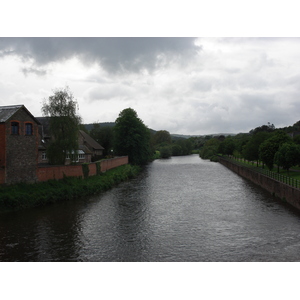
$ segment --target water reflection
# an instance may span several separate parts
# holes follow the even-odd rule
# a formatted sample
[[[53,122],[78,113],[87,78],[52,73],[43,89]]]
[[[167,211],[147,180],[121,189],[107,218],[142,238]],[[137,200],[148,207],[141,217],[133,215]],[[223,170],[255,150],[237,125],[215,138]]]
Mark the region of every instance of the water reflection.
[[[61,210],[63,205],[54,205],[45,209],[35,209],[11,213],[1,216],[0,226],[1,230],[1,248],[0,257],[1,261],[76,261],[78,257],[78,235],[80,228],[80,220],[76,210]]]
[[[112,190],[95,197],[52,205],[47,207],[2,215],[0,221],[0,261],[7,261],[300,261],[300,213],[274,199],[265,191],[233,173],[220,164],[203,161],[198,156],[174,157],[168,160],[158,160],[148,165],[138,178],[121,184]]]

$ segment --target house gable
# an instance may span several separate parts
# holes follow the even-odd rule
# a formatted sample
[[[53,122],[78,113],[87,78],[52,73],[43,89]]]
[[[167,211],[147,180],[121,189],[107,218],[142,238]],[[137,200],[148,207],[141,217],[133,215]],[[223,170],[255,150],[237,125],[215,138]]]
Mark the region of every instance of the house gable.
[[[38,134],[38,127],[39,123],[27,109],[24,105],[17,105],[15,106],[4,106],[0,107],[0,140],[1,144],[0,159],[0,166],[5,169],[5,182],[11,184],[11,183],[26,182],[35,182],[37,179],[36,172],[38,153],[38,143],[39,139]]]
[[[92,151],[94,155],[102,155],[104,148],[90,136],[85,132],[81,130],[80,131],[79,130],[81,137],[82,141],[83,146],[84,145]]]

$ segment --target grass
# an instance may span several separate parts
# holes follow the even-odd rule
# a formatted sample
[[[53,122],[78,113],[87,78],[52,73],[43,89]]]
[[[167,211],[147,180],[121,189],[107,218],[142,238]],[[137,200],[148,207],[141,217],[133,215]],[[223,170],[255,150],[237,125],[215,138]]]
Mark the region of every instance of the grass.
[[[264,170],[261,163],[257,168],[257,166],[256,162],[251,162],[241,159],[229,158],[232,160],[236,162],[240,165],[242,165],[257,171],[261,173],[266,173],[268,176],[285,183],[295,187],[299,188],[300,184],[300,182],[296,182],[296,180],[300,181],[300,168],[297,166],[292,167],[289,171],[283,170],[284,169],[279,169],[279,173],[277,170],[277,166],[275,164],[272,171],[269,171],[265,166]]]
[[[100,193],[109,189],[123,181],[125,181],[138,175],[141,169],[139,166],[124,165],[108,171],[99,175],[89,177],[85,179],[73,177],[67,177],[61,180],[50,180],[46,182],[31,184],[20,184],[5,186],[0,186],[0,211],[3,212],[41,206],[51,203],[68,200],[71,200]]]

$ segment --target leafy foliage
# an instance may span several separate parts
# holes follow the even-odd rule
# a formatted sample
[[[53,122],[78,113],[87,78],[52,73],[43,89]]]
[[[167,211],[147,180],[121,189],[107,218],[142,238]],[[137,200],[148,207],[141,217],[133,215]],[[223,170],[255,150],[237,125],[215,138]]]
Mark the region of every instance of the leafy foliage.
[[[131,108],[127,108],[120,112],[119,116],[116,120],[116,124],[114,128],[114,151],[119,155],[128,155],[129,162],[133,164],[140,165],[146,164],[151,158],[152,154],[150,144],[150,133],[149,129],[145,126],[142,120],[138,118],[136,111]]]
[[[172,139],[171,136],[169,132],[165,130],[159,130],[161,131],[157,131],[152,137],[152,144],[155,145],[167,145],[172,143]]]
[[[213,138],[209,140],[204,144],[204,146],[200,151],[200,157],[203,159],[214,159],[214,155],[215,157],[218,153],[219,146],[221,142],[217,139],[215,138]]]
[[[282,144],[286,142],[290,142],[291,138],[284,132],[280,130],[276,132],[275,132],[273,136],[266,140],[260,145],[259,149],[260,159],[265,163],[269,170],[272,170],[274,165],[274,158],[276,153],[281,145]]]
[[[168,158],[172,156],[172,150],[171,146],[164,146],[160,148],[160,157],[163,158]]]
[[[233,138],[229,137],[220,143],[218,150],[220,153],[228,155],[232,155],[235,149],[235,144]]]
[[[85,179],[89,177],[89,165],[87,163],[83,163],[85,164],[82,164],[82,167],[83,175]]]
[[[251,130],[250,133],[251,134],[255,134],[259,132],[272,132],[276,129],[275,128],[274,124],[270,124],[269,121],[267,125],[264,125],[257,127],[256,128]]]
[[[281,145],[279,149],[276,153],[274,158],[274,162],[279,166],[288,171],[291,167],[296,165],[299,164],[300,160],[300,146],[292,143],[285,143]]]
[[[94,123],[92,128],[90,132],[90,136],[102,146],[104,147],[103,154],[105,156],[110,155],[113,147],[114,134],[113,127],[111,126],[102,126],[98,123]]]
[[[92,176],[85,179],[73,177],[66,177],[61,180],[52,180],[35,184],[21,184],[5,186],[0,186],[0,212],[8,210],[16,210],[40,206],[52,203],[75,199],[94,194],[100,193],[109,189],[121,182],[134,177],[137,176],[141,169],[137,166],[125,165],[107,171],[99,176]]]
[[[54,91],[54,95],[50,96],[48,100],[44,100],[42,108],[43,115],[49,117],[49,121],[52,138],[51,143],[47,149],[47,156],[51,164],[64,164],[67,153],[76,153],[78,149],[78,133],[81,120],[80,116],[76,114],[77,107],[77,103],[67,86],[65,89],[58,89]]]
[[[248,160],[252,161],[257,160],[258,162],[259,156],[259,148],[262,143],[269,137],[270,137],[270,133],[261,131],[262,132],[258,132],[251,137],[251,139],[247,142],[242,151],[243,157]]]

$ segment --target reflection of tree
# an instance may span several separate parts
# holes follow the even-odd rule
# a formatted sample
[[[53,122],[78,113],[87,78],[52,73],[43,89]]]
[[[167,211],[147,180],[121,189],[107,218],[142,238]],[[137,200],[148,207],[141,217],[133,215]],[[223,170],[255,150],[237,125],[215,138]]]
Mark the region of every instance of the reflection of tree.
[[[122,261],[143,261],[147,260],[148,254],[147,256],[149,245],[149,232],[148,221],[147,189],[136,189],[135,186],[139,186],[141,180],[145,180],[143,176],[147,176],[145,171],[144,175],[130,182],[118,190],[117,200],[114,205],[115,213],[115,220],[117,225],[116,230],[117,240],[116,246],[117,246],[115,255],[117,260]]]
[[[0,251],[0,261],[78,261],[80,223],[76,206],[72,209],[68,206],[59,205],[59,210],[56,206],[47,207],[40,209],[34,209],[29,211],[10,214],[6,217],[1,218],[0,225],[1,238]]]
[[[121,185],[103,195],[90,199],[88,204],[81,201],[76,201],[60,203],[46,207],[19,212],[1,216],[0,223],[0,261],[122,261],[145,261],[149,259],[148,251],[151,244],[149,240],[151,227],[149,220],[149,212],[148,205],[149,193],[147,179],[147,168],[136,179]]]

